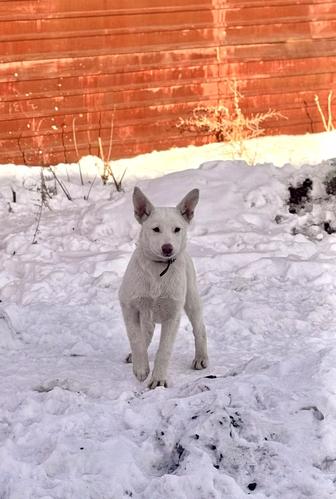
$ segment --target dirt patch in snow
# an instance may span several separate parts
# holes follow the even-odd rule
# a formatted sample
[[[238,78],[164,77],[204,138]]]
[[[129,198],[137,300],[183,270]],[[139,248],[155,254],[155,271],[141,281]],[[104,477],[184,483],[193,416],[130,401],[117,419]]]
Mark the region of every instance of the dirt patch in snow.
[[[292,231],[293,235],[301,233],[314,238],[322,238],[322,233],[332,234],[336,232],[336,170],[334,168],[321,179],[316,179],[311,177],[307,177],[302,181],[289,185],[288,190],[289,194],[287,204],[289,213],[297,217],[297,222]],[[319,185],[315,190],[315,184]]]

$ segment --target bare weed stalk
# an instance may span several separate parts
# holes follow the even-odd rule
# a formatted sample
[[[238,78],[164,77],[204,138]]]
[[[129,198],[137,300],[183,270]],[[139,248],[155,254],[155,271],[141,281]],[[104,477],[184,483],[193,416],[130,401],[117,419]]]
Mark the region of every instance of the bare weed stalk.
[[[327,106],[327,118],[320,104],[318,95],[315,95],[315,102],[321,118],[325,131],[329,132],[335,129],[333,122],[332,105],[332,101],[333,91],[330,91],[328,95]]]
[[[72,197],[71,197],[70,193],[66,187],[63,183],[57,176],[53,169],[50,166],[50,170],[55,179],[55,180],[57,183],[61,188],[65,195],[69,201],[72,201]]]
[[[112,178],[114,184],[116,189],[118,192],[122,191],[122,182],[126,172],[126,168],[124,171],[120,179],[117,179],[113,171],[110,163],[110,159],[106,159],[104,155],[104,152],[101,139],[102,138],[98,137],[98,141],[100,154],[100,157],[103,162],[104,168],[103,173],[101,177],[104,185],[108,182],[109,178]]]
[[[72,121],[73,140],[76,153],[77,157],[77,164],[78,164],[80,179],[82,187],[84,184],[82,172],[80,164],[80,157],[77,143],[76,130],[75,124],[76,118],[75,116]]]
[[[36,226],[32,241],[32,244],[37,244],[37,236],[42,216],[43,208],[46,207],[50,210],[49,201],[47,200],[51,199],[51,197],[46,184],[43,171],[43,166],[40,171],[40,201],[38,205],[38,209],[37,220]]]
[[[238,153],[242,155],[244,151],[243,144],[245,140],[255,138],[264,134],[265,130],[261,125],[267,120],[272,119],[285,118],[282,114],[274,110],[270,109],[266,112],[248,116],[243,113],[240,102],[243,97],[239,90],[237,81],[235,80],[229,83],[233,99],[231,108],[222,104],[214,106],[208,106],[200,105],[193,109],[191,117],[187,118],[180,117],[176,126],[183,132],[186,131],[197,133],[208,134],[214,135],[218,142],[227,142],[236,147],[239,143]]]
[[[126,172],[126,168],[121,177],[122,178],[117,179],[113,171],[110,163],[111,159],[113,140],[114,123],[115,107],[111,118],[110,131],[108,153],[105,158],[104,150],[102,145],[102,141],[100,136],[98,137],[99,153],[100,158],[103,163],[103,173],[101,176],[104,186],[108,181],[110,177],[112,179],[116,189],[118,192],[122,191],[122,182]]]
[[[21,133],[17,140],[18,144],[18,147],[22,156],[23,165],[28,166],[28,164],[26,154],[24,148],[23,150],[21,143],[22,135]]]
[[[96,180],[97,176],[97,174],[96,174],[92,182],[91,183],[90,187],[88,191],[88,194],[84,196],[84,200],[88,201],[89,199],[90,194],[93,186]]]
[[[122,175],[119,179],[115,176],[110,163],[111,159],[113,142],[114,124],[115,109],[114,107],[111,119],[110,128],[110,133],[109,138],[107,156],[105,154],[102,142],[101,134],[102,124],[101,126],[102,120],[101,112],[99,119],[98,142],[98,155],[103,163],[103,171],[101,174],[101,178],[104,185],[106,185],[111,178],[118,192],[122,191],[122,182],[126,172],[126,168]],[[73,135],[73,139],[75,150],[77,155],[80,172],[81,181],[83,186],[83,179],[81,170],[79,162],[79,152],[77,143],[76,132],[76,118],[74,118],[72,122]],[[89,130],[88,132],[89,150],[91,154],[91,143]],[[95,179],[94,180],[89,191],[90,192]],[[89,195],[84,198],[88,199]]]
[[[15,190],[14,190],[12,186],[11,185],[12,197],[12,202],[15,203],[16,203],[17,199],[17,195]]]

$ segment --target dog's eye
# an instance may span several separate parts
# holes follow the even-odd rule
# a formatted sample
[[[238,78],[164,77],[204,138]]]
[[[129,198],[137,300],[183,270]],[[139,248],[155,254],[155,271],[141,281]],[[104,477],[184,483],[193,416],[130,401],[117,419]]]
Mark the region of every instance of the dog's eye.
[[[174,230],[174,233],[176,233],[180,232],[181,228],[180,230],[180,227],[176,227]]]
[[[160,228],[159,227],[155,227],[154,226],[153,231],[159,233],[160,232]]]

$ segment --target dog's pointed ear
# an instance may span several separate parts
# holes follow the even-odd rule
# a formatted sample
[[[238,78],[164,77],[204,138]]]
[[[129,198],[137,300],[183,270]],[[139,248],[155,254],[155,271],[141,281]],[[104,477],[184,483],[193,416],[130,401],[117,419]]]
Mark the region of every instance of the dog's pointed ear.
[[[199,200],[199,189],[193,189],[188,193],[176,207],[180,212],[184,219],[185,219],[189,224],[192,219],[194,214],[194,210]]]
[[[134,214],[137,221],[141,224],[149,217],[154,208],[152,204],[138,187],[134,187],[133,196]]]

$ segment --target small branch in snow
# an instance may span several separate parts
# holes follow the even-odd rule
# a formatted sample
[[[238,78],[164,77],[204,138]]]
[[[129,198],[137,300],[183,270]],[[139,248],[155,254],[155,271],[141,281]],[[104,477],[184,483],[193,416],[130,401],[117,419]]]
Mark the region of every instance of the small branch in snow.
[[[36,239],[38,231],[39,231],[40,222],[41,220],[43,207],[43,203],[42,202],[39,206],[39,210],[37,218],[37,222],[35,230],[32,241],[32,244],[37,244],[37,239]]]
[[[64,193],[69,201],[72,201],[72,198],[69,192],[66,187],[63,183],[57,176],[53,169],[50,166],[50,170],[54,177],[56,181],[61,188]]]
[[[16,331],[8,314],[1,308],[0,309],[0,320],[2,320],[5,322],[10,333],[13,338],[17,335],[17,331]]]
[[[17,199],[16,192],[11,185],[12,197],[12,202],[15,203],[16,203]]]
[[[51,209],[48,202],[48,198],[51,199],[45,180],[43,170],[43,168],[41,168],[40,173],[41,184],[40,189],[40,195],[41,195],[38,214],[37,217],[37,222],[35,230],[33,237],[32,244],[37,244],[37,235],[38,233],[41,220],[43,208],[45,205],[50,211]]]
[[[324,415],[317,406],[304,406],[306,407],[302,407],[301,410],[306,411],[312,411],[312,413],[315,419],[319,420],[317,421],[322,421],[325,419]]]
[[[93,186],[97,177],[97,174],[96,174],[91,184],[87,195],[85,197],[84,195],[84,200],[87,200],[88,202],[90,194]]]

